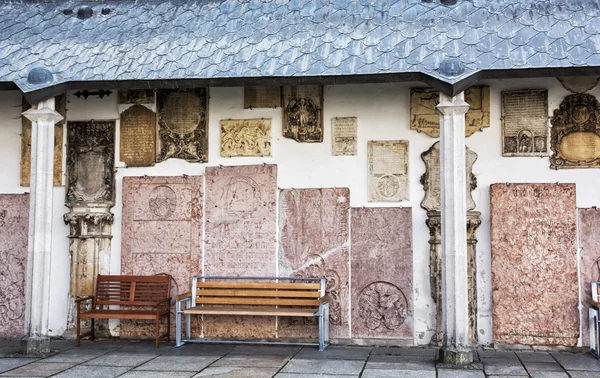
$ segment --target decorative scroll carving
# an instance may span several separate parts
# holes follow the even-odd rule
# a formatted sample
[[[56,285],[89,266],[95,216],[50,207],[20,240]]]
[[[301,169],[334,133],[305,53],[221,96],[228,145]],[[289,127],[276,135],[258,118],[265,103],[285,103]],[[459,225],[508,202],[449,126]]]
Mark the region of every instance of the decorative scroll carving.
[[[332,119],[332,150],[334,156],[355,155],[357,154],[357,117],[345,117],[339,118],[337,117]]]
[[[281,87],[277,86],[252,86],[248,87],[244,87],[244,109],[261,108],[272,108],[281,107],[281,99],[282,95]]]
[[[71,204],[91,202],[98,203],[112,203],[114,198],[114,141],[115,125],[114,121],[93,121],[67,122],[67,181],[66,202]]]
[[[55,124],[54,141],[54,157],[53,186],[62,186],[62,179],[63,135],[64,119],[66,119],[66,93],[59,96],[55,97],[55,108],[57,112],[63,116],[63,120]],[[26,187],[30,186],[31,156],[31,142],[32,122],[22,115],[21,158],[20,185]],[[23,97],[22,104],[22,110],[23,112],[31,108],[28,102]]]
[[[550,167],[554,169],[577,168],[600,168],[600,105],[595,97],[589,94],[573,94],[565,97],[558,110],[554,110],[554,115],[551,121],[551,147],[553,154],[550,158]]]
[[[549,133],[548,120],[548,90],[528,90],[510,91],[502,92],[502,128],[503,156],[548,156],[548,137]]]
[[[368,171],[369,175],[368,190],[368,198],[369,202],[395,202],[409,199],[408,158],[408,141],[368,141]]]
[[[150,166],[154,164],[156,147],[155,143],[156,133],[156,114],[152,111],[144,106],[140,105],[134,105],[123,112],[120,116],[120,160],[129,166],[138,167]]]
[[[359,318],[363,326],[372,331],[393,331],[399,329],[405,321],[408,313],[408,305],[406,297],[400,288],[388,282],[378,281],[370,284],[365,287],[358,296]]]
[[[158,122],[157,162],[161,162],[170,158],[178,158],[193,162],[208,162],[208,91],[205,87],[185,90],[159,90],[157,94]]]
[[[241,120],[221,120],[221,156],[227,157],[240,156],[271,156],[271,119],[245,119]]]
[[[323,86],[285,86],[283,89],[283,136],[301,142],[323,142],[323,117],[322,113],[323,103]]]
[[[440,137],[440,115],[436,112],[436,107],[439,103],[439,92],[429,88],[413,88],[410,92],[410,115],[411,121],[410,128],[436,138]],[[465,137],[471,136],[477,131],[490,126],[490,102],[489,87],[485,86],[471,88],[465,90],[465,100],[470,106],[469,110],[466,114]]]
[[[155,100],[154,91],[153,89],[136,89],[132,90],[118,90],[118,104],[154,104]]]

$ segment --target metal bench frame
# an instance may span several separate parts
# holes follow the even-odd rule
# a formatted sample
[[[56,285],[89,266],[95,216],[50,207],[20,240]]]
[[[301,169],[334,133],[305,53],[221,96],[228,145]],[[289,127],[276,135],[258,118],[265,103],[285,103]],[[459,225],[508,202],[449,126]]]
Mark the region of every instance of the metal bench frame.
[[[592,296],[592,300],[589,304],[589,326],[590,348],[590,352],[594,355],[600,360],[600,307],[598,307],[599,297],[599,291],[600,282],[591,282]]]
[[[185,314],[185,310],[196,306],[197,290],[197,281],[205,282],[208,280],[233,280],[256,281],[272,281],[276,282],[289,281],[320,282],[320,296],[325,297],[326,282],[326,278],[273,277],[242,277],[220,276],[193,276],[192,283],[191,296],[176,300],[176,347],[179,347],[186,343],[220,343],[243,344],[276,345],[289,345],[318,346],[319,351],[323,351],[329,344],[329,302],[326,300],[320,303],[318,309],[313,316],[318,317],[319,335],[319,343],[297,342],[270,341],[233,340],[211,339],[200,339],[191,337],[191,315],[199,315],[197,314]],[[182,315],[185,315],[185,338],[182,339],[182,327],[181,323]]]

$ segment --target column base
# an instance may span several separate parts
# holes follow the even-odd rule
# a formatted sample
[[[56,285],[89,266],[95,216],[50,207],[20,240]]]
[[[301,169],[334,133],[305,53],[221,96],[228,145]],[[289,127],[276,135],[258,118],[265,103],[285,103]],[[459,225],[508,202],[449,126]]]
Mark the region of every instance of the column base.
[[[473,350],[463,347],[445,346],[440,349],[439,358],[439,362],[444,364],[453,365],[463,365],[472,364],[474,359]]]
[[[31,336],[26,336],[21,339],[21,353],[28,356],[33,357],[42,357],[47,355],[51,353],[50,346],[51,341],[49,337]]]

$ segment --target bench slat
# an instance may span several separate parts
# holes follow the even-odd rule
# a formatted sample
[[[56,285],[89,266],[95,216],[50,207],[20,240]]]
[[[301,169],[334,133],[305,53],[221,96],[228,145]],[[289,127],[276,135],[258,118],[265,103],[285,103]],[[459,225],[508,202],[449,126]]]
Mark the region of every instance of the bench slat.
[[[198,297],[196,300],[196,304],[216,304],[239,305],[262,305],[285,306],[319,306],[319,300],[299,299],[288,299],[266,298],[229,297]]]
[[[288,308],[266,307],[255,307],[233,306],[211,306],[207,307],[197,306],[185,310],[184,314],[226,315],[243,315],[266,316],[287,316],[310,317],[314,317],[317,309],[303,308]]]
[[[274,289],[297,290],[314,290],[318,291],[320,288],[320,283],[300,283],[278,282],[267,282],[263,283],[255,282],[243,282],[211,281],[205,282],[197,281],[197,289],[206,288],[222,288],[245,289]]]
[[[79,317],[82,318],[90,318],[113,319],[128,319],[151,320],[156,320],[156,311],[154,310],[142,311],[144,310],[92,310],[85,313],[81,313]],[[163,315],[168,311],[164,311],[159,314]]]
[[[196,291],[197,296],[224,297],[268,297],[291,298],[320,298],[320,291],[294,291],[290,290],[286,291],[282,290],[260,290],[232,289],[228,290],[222,289],[200,289]]]

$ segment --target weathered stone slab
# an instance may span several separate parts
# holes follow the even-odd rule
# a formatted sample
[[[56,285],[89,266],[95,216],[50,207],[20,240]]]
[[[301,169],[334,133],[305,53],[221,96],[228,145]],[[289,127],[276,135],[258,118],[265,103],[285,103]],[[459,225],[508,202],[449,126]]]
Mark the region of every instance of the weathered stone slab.
[[[29,195],[19,194],[1,194],[0,199],[0,336],[23,336],[24,330],[25,307],[26,301],[25,295],[28,248],[29,206]]]
[[[351,208],[351,234],[352,256],[351,260],[352,282],[352,325],[351,338],[378,338],[413,339],[413,316],[412,293],[413,271],[412,230],[412,208]]]
[[[276,276],[276,213],[277,169],[276,165],[255,165],[251,166],[206,167],[206,241],[204,262],[205,266],[205,275],[234,276]],[[224,316],[220,317],[204,316],[204,334],[213,337],[275,337],[275,322],[273,318]]]
[[[303,86],[285,86],[283,89],[283,136],[301,142],[323,142],[323,87],[316,85],[305,85]]]
[[[221,120],[221,156],[225,157],[244,156],[271,156],[271,119],[240,119],[238,120]]]
[[[330,338],[349,338],[349,213],[350,191],[346,188],[306,189],[281,190],[280,195],[280,237],[279,276],[327,277],[327,293],[330,298]],[[316,318],[279,318],[278,323],[278,336],[283,337],[301,338],[306,337],[319,337]]]
[[[141,275],[170,274],[175,281],[172,291],[173,296],[189,291],[192,276],[201,274],[203,206],[203,176],[188,176],[186,177],[123,177],[123,196],[121,264],[121,274]],[[153,335],[154,325],[150,322],[138,322],[122,321],[121,326],[121,336]],[[194,334],[199,334],[199,317],[196,317]]]
[[[340,156],[357,155],[357,131],[358,127],[357,122],[357,117],[336,117],[332,119],[332,154],[335,156]]]
[[[576,345],[579,333],[577,249],[576,242],[576,189],[574,184],[492,184],[490,190],[492,279],[494,342],[542,345]]]
[[[409,166],[408,150],[409,146],[408,141],[368,141],[368,198],[369,202],[397,202],[403,200],[409,200],[410,189],[408,172]]]
[[[583,316],[583,323],[582,327],[583,335],[582,341],[584,346],[589,346],[589,325],[588,312],[589,306],[586,299],[591,298],[591,282],[600,282],[600,209],[589,208],[587,209],[579,209],[579,234],[581,253],[581,288],[583,308],[582,312]]]
[[[156,145],[155,141],[156,137],[156,114],[151,110],[141,105],[134,105],[123,112],[120,116],[120,160],[129,166],[140,167],[149,166],[154,165]]]
[[[548,118],[548,91],[544,89],[542,90],[530,90],[508,91],[502,92],[502,128],[503,156],[548,156],[548,150],[549,129]]]
[[[155,100],[154,91],[153,89],[136,89],[132,90],[118,90],[118,104],[154,104]]]
[[[244,109],[261,108],[272,108],[281,107],[281,87],[277,86],[251,86],[247,87],[244,87]]]

